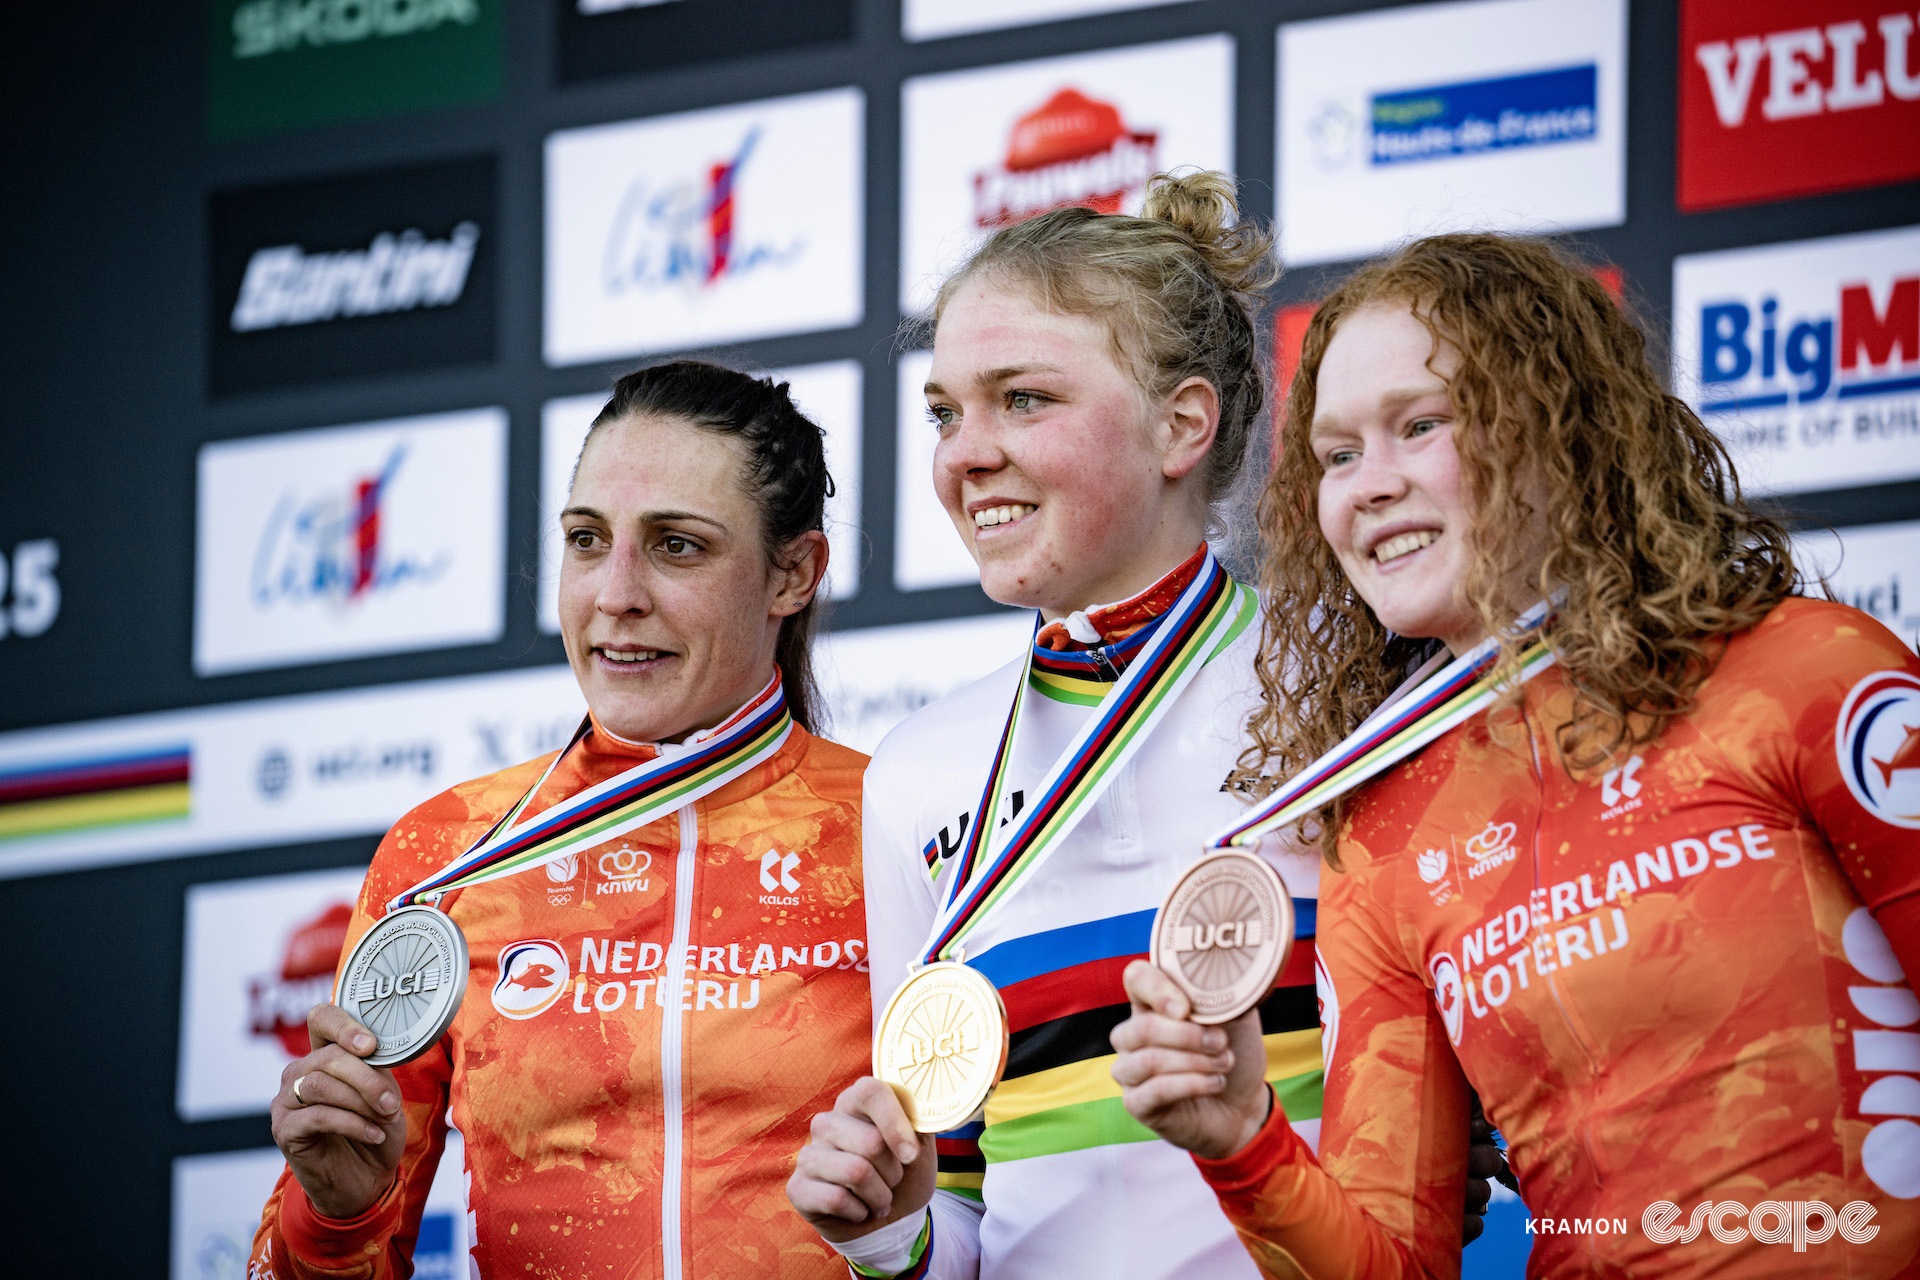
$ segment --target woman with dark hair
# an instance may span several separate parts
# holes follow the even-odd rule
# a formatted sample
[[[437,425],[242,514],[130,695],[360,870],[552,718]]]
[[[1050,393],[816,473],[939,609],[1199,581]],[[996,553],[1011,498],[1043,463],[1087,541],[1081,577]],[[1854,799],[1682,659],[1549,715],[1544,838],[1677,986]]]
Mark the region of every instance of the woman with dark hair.
[[[1588,272],[1538,241],[1458,234],[1419,241],[1343,283],[1311,320],[1260,522],[1268,543],[1260,708],[1246,765],[1269,783],[1375,753],[1386,768],[1301,820],[1325,856],[1319,938],[1329,1068],[1317,1160],[1294,1136],[1258,1069],[1258,1023],[1196,1027],[1166,974],[1140,963],[1125,974],[1135,1012],[1113,1035],[1128,1112],[1189,1151],[1266,1276],[1457,1276],[1461,1136],[1472,1090],[1503,1135],[1537,1232],[1529,1276],[1912,1276],[1920,1262],[1919,1008],[1907,978],[1920,964],[1920,658],[1864,612],[1799,595],[1786,528],[1745,501],[1721,442],[1654,374],[1640,332]],[[1395,758],[1388,732],[1425,747]]]
[[[385,1278],[407,1274],[422,1206],[450,1123],[464,1135],[474,1274],[630,1277],[827,1277],[842,1269],[786,1204],[781,1188],[808,1118],[863,1069],[869,1038],[859,848],[861,755],[812,735],[819,715],[808,652],[815,597],[828,564],[822,505],[830,490],[820,430],[794,407],[784,385],[683,360],[622,377],[583,446],[564,513],[560,600],[563,643],[590,714],[567,751],[461,784],[419,806],[393,827],[375,855],[349,931],[349,944],[513,814],[508,833],[532,829],[576,800],[673,773],[659,764],[717,753],[698,786],[633,811],[641,824],[543,863],[546,873],[467,883],[437,901],[465,934],[472,962],[464,1000],[448,1031],[420,1057],[392,1069],[370,1066],[375,1036],[336,1004],[318,1006],[308,1019],[315,1051],[288,1068],[272,1108],[274,1138],[289,1161],[254,1240],[253,1275]]]

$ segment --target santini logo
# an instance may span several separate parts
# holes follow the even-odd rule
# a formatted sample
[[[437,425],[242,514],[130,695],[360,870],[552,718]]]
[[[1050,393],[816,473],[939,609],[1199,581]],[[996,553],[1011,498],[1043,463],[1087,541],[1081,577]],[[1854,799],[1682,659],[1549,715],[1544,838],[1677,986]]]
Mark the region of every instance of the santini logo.
[[[434,29],[448,22],[471,26],[479,17],[478,0],[250,0],[236,8],[232,21],[234,59],[248,59],[301,48],[354,43],[372,38],[390,38]]]
[[[232,330],[241,333],[326,321],[342,317],[368,316],[450,305],[460,300],[481,232],[476,224],[464,220],[444,240],[428,240],[418,229],[408,229],[397,236],[382,231],[365,250],[310,254],[296,243],[260,249],[251,255],[230,320]]]

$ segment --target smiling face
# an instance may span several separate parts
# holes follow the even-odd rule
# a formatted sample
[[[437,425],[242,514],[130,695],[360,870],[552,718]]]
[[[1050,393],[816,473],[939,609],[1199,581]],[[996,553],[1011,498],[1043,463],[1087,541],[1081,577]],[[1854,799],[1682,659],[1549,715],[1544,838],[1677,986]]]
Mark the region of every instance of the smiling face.
[[[1203,537],[1207,510],[1203,462],[1218,422],[1218,396],[1204,379],[1189,378],[1164,400],[1154,401],[1116,360],[1109,332],[1100,320],[1044,310],[1018,285],[976,275],[957,290],[939,317],[926,403],[941,438],[934,454],[934,486],[939,499],[978,564],[985,593],[1001,603],[1040,609],[1049,618],[1137,594],[1191,555]]]
[[[1459,365],[1458,351],[1444,342],[1436,355],[1432,334],[1404,304],[1372,303],[1343,320],[1328,343],[1318,371],[1310,442],[1322,469],[1317,499],[1320,528],[1352,585],[1384,625],[1404,636],[1441,639],[1457,655],[1482,639],[1483,622],[1462,591],[1470,561],[1470,513],[1465,499],[1446,378]]]
[[[601,725],[623,739],[667,741],[718,723],[761,689],[771,677],[781,621],[806,605],[826,567],[825,539],[818,532],[801,536],[793,570],[782,570],[768,561],[758,506],[743,485],[745,453],[731,438],[676,419],[636,417],[603,425],[590,435],[562,519],[564,544],[558,601],[564,647],[587,702]]]

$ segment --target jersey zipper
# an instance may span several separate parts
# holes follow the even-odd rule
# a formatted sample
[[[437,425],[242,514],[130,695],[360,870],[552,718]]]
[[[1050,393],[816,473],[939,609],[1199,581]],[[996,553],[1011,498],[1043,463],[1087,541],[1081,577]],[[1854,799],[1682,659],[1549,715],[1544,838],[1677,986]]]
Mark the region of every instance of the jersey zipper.
[[[684,1036],[682,994],[684,990],[698,847],[698,817],[691,803],[678,811],[680,844],[676,867],[674,923],[666,975],[668,984],[661,1024],[661,1067],[663,1110],[663,1175],[661,1189],[663,1280],[680,1280],[683,1268],[682,1214],[683,1150],[683,1044]]]

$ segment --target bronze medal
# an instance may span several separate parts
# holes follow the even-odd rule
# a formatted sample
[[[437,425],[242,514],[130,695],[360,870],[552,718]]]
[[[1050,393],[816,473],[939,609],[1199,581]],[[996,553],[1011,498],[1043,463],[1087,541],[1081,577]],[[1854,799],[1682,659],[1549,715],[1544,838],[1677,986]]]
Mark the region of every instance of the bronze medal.
[[[1291,951],[1295,926],[1292,900],[1279,873],[1260,857],[1241,850],[1215,850],[1188,867],[1174,883],[1155,916],[1150,943],[1150,961],[1169,975],[1189,998],[1193,1023],[1215,1025],[1231,1021],[1258,1005],[1266,996]]]

